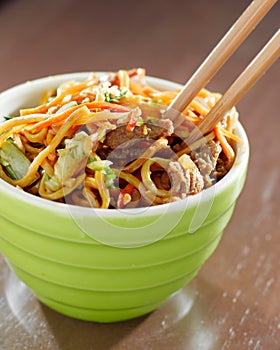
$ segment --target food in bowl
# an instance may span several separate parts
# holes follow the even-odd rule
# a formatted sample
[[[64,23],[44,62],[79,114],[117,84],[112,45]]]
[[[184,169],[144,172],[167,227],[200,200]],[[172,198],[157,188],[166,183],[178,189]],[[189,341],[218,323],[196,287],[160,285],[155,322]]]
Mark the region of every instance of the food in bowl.
[[[113,322],[130,319],[150,312],[159,307],[173,294],[194,278],[203,264],[216,248],[229,221],[244,184],[249,157],[249,148],[246,134],[240,123],[236,121],[234,133],[241,141],[232,144],[235,157],[232,165],[225,176],[211,186],[183,199],[157,205],[116,210],[101,208],[96,209],[79,205],[67,205],[58,201],[47,200],[8,183],[0,178],[0,250],[12,270],[31,290],[40,301],[51,308],[65,315],[84,320],[100,322]],[[36,105],[45,91],[50,91],[69,81],[84,81],[89,77],[89,73],[73,73],[53,76],[39,79],[16,86],[0,94],[0,114],[8,116],[21,109],[25,109]],[[160,91],[178,91],[182,86],[172,82],[147,76],[146,81],[151,88]]]
[[[235,159],[234,142],[241,142],[235,132],[238,115],[235,107],[229,111],[222,122],[218,124],[208,133],[189,146],[185,141],[192,130],[207,114],[222,95],[203,89],[180,116],[172,119],[164,117],[166,110],[179,91],[166,90],[162,91],[151,86],[145,81],[145,70],[139,68],[98,75],[92,72],[85,81],[67,81],[54,88],[45,91],[41,99],[41,104],[36,107],[21,109],[19,116],[6,116],[6,121],[0,125],[0,177],[4,180],[20,189],[43,198],[64,203],[95,208],[114,209],[131,208],[152,206],[176,201],[198,193],[220,180],[230,169]]]

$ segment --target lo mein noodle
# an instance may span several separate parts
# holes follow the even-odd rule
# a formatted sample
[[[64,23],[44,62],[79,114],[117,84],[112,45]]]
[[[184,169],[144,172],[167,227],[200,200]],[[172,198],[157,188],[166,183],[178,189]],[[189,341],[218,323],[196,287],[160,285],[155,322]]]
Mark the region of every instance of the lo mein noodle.
[[[172,120],[165,118],[165,110],[179,91],[160,91],[147,84],[145,80],[145,69],[124,70],[99,76],[93,73],[84,82],[72,81],[62,84],[54,90],[45,91],[39,106],[21,110],[17,117],[6,117],[6,121],[0,125],[0,177],[4,180],[20,189],[40,197],[54,201],[95,208],[126,208],[157,205],[179,200],[195,194],[212,185],[224,176],[232,166],[235,158],[234,143],[241,142],[234,132],[238,115],[236,109],[232,108],[223,119],[209,134],[205,135],[191,145],[187,145],[185,141],[191,131],[207,114],[222,95],[203,89],[183,112],[180,116]]]

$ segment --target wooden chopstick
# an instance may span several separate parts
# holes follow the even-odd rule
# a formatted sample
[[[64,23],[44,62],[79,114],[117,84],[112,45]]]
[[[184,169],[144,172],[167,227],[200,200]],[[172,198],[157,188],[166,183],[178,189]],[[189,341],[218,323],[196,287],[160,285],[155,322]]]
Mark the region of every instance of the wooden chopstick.
[[[243,13],[226,34],[209,55],[185,85],[181,91],[169,106],[166,112],[166,117],[173,119],[184,110],[203,87],[205,87],[210,80],[215,74],[247,37],[252,32],[255,27],[278,0],[254,0]]]
[[[279,29],[259,53],[232,84],[221,98],[204,118],[191,133],[189,137],[187,138],[186,143],[190,145],[197,139],[212,130],[217,123],[222,120],[226,112],[232,108],[246,93],[256,82],[275,61],[280,56],[280,29]]]

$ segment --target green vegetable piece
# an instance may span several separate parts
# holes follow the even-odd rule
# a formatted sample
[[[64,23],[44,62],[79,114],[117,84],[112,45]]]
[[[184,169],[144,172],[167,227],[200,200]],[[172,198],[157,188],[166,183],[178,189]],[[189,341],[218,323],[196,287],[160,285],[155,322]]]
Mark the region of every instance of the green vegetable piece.
[[[109,167],[105,167],[104,170],[105,183],[107,188],[111,189],[115,187],[114,182],[115,178],[116,180],[116,175],[114,171],[108,166]]]
[[[0,116],[1,119],[1,117],[4,118],[6,120],[10,120],[11,119],[19,117],[17,116],[19,115],[14,116],[8,115],[3,115],[5,116]]]
[[[120,88],[118,92],[118,95],[115,95],[108,91],[105,91],[104,94],[104,98],[105,102],[111,102],[118,103],[122,97],[123,98],[127,93],[129,91],[125,88]]]
[[[88,168],[94,171],[100,171],[104,174],[105,182],[107,188],[114,188],[114,181],[116,177],[116,175],[114,171],[110,168],[111,162],[107,160],[98,160],[94,157],[89,157],[87,165]]]
[[[8,141],[5,141],[0,149],[0,163],[5,169],[8,175],[13,179],[19,179],[23,177],[26,173],[31,163],[30,161],[18,147],[14,144]]]

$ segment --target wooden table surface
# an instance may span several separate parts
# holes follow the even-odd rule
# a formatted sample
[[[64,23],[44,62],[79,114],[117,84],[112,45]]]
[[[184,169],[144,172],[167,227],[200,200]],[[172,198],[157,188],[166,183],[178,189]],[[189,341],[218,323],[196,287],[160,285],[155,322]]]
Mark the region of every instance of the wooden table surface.
[[[279,201],[280,197],[279,144],[280,117],[279,113],[280,69],[278,61],[237,106],[250,140],[251,155],[247,181],[231,221],[217,249],[193,281],[174,296],[162,307],[150,315],[133,320],[114,324],[98,324],[79,321],[62,316],[39,303],[28,290],[10,271],[0,254],[0,350],[30,349],[63,350],[119,349],[214,350],[219,349],[280,350],[280,344],[280,225]],[[50,0],[46,1],[30,0],[0,1],[0,91],[24,81],[52,74],[77,71],[97,71],[116,70],[120,68],[145,67],[148,74],[184,83],[250,2],[245,0],[147,1],[122,1]],[[280,17],[280,7],[278,3],[209,85],[210,89],[223,92],[256,53],[276,30]]]

